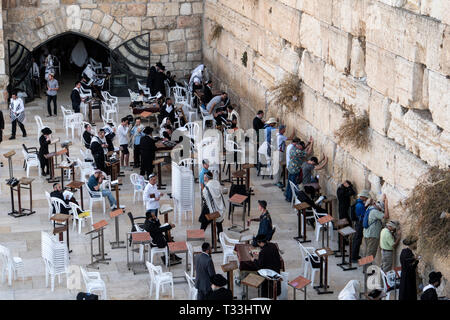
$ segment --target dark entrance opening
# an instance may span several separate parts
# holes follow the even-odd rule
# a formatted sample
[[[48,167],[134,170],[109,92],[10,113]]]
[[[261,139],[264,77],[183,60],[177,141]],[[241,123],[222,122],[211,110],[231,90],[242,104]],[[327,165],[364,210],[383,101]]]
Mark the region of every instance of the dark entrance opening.
[[[49,53],[56,57],[55,62],[55,78],[59,81],[61,89],[71,90],[75,81],[79,79],[90,58],[102,64],[103,70],[110,74],[104,84],[103,89],[109,91],[112,95],[121,96],[128,96],[128,89],[137,90],[137,81],[145,82],[150,61],[150,38],[148,33],[138,36],[123,43],[113,50],[109,49],[104,43],[78,33],[66,32],[47,40],[32,51],[14,40],[8,40],[9,75],[10,79],[9,92],[16,90],[23,94],[24,100],[28,102],[34,99],[32,72],[33,58],[40,70],[41,97],[45,96],[45,68],[43,64],[45,53]],[[80,50],[80,41],[83,45]]]

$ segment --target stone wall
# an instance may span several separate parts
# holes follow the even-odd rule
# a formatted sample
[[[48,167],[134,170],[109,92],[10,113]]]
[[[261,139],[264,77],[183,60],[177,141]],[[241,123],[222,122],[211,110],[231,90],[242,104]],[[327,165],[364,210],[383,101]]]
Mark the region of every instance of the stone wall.
[[[450,1],[408,0],[205,0],[203,51],[205,63],[211,74],[240,104],[244,127],[251,127],[251,120],[258,109],[266,110],[266,114],[277,117],[304,138],[315,137],[315,155],[325,153],[330,159],[325,172],[321,172],[321,183],[326,193],[335,194],[338,185],[347,178],[353,181],[359,190],[369,188],[376,193],[381,190],[389,196],[392,218],[405,222],[406,218],[399,204],[416,184],[418,179],[432,166],[448,168],[450,162]],[[368,111],[370,119],[370,144],[366,152],[349,146],[337,143],[334,133],[343,122],[343,102],[354,106],[358,112]],[[270,101],[269,89],[287,74],[297,74],[303,81],[304,109],[288,113],[283,106],[273,105]],[[433,264],[450,278],[450,264],[436,257]],[[210,35],[215,24],[223,26],[220,38],[211,41]],[[245,51],[249,57],[245,67],[241,60]]]
[[[2,13],[4,29],[4,34],[1,38],[6,46],[0,46],[3,51],[7,46],[7,40],[12,39],[19,42],[31,50],[59,34],[69,31],[78,33],[103,42],[112,50],[128,39],[150,32],[151,63],[161,62],[179,78],[186,76],[190,70],[202,62],[201,39],[201,19],[203,11],[203,2],[199,0],[89,0],[4,0]],[[0,61],[0,74],[5,74]],[[4,55],[2,50],[0,60]]]

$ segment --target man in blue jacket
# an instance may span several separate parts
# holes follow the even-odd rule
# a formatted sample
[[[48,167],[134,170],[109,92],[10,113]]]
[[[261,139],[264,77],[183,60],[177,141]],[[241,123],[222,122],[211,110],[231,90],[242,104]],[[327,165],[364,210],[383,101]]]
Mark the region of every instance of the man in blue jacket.
[[[353,239],[352,254],[352,262],[358,262],[356,261],[362,257],[359,255],[360,247],[362,242],[363,234],[363,222],[364,214],[366,210],[365,203],[370,196],[368,190],[362,190],[358,195],[358,199],[356,200],[355,209],[356,218],[355,227],[356,232]]]
[[[250,222],[253,221],[259,222],[259,225],[258,232],[257,236],[262,235],[266,237],[267,241],[271,240],[274,232],[272,224],[272,222],[270,214],[267,209],[267,202],[263,200],[259,200],[258,203],[261,214],[259,218],[248,219],[248,225],[250,225]],[[254,238],[253,241],[253,246],[257,246],[256,238]]]

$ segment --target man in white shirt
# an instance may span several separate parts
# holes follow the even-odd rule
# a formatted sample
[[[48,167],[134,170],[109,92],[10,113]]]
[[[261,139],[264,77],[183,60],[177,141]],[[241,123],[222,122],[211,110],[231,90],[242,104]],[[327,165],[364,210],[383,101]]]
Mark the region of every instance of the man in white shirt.
[[[128,137],[129,127],[128,123],[128,119],[125,117],[121,119],[121,123],[118,127],[118,131],[117,129],[119,139],[119,143],[121,151],[121,166],[124,167],[122,166],[128,167],[129,165],[129,157],[128,142],[129,144]]]
[[[15,139],[17,122],[18,123],[24,137],[28,136],[27,135],[25,128],[23,124],[25,117],[25,113],[24,104],[22,99],[17,97],[17,93],[13,92],[11,96],[11,99],[9,107],[10,109],[10,116],[12,123],[12,132],[11,136],[9,140]]]
[[[295,138],[291,141],[293,142],[289,144],[286,149],[286,169],[289,165],[290,159],[290,152],[292,148],[293,148],[296,143],[300,143],[300,139],[296,138]]]
[[[279,152],[279,168],[276,175],[277,187],[281,188],[285,187],[283,183],[282,182],[282,178],[284,174],[283,166],[287,163],[286,158],[286,141],[292,139],[294,134],[293,134],[288,138],[284,135],[286,131],[286,126],[284,125],[280,125],[279,130],[277,134],[277,148]]]
[[[143,203],[144,201],[146,207],[146,211],[150,211],[155,212],[155,215],[157,215],[160,205],[159,201],[161,196],[165,195],[157,190],[157,178],[156,174],[151,173],[149,177],[149,182],[145,188],[143,192]]]

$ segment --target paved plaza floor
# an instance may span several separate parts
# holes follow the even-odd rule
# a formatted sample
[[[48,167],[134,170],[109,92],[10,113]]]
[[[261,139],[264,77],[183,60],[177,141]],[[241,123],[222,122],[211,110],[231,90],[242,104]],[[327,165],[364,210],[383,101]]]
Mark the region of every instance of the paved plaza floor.
[[[41,231],[52,231],[52,226],[48,218],[48,207],[44,191],[51,191],[52,185],[39,175],[36,168],[31,168],[30,177],[35,179],[33,183],[33,209],[37,211],[33,215],[17,218],[12,217],[7,214],[10,210],[10,191],[4,180],[8,178],[8,164],[6,159],[1,155],[4,166],[0,170],[1,189],[0,198],[0,244],[9,247],[13,254],[22,258],[25,266],[24,281],[19,277],[10,288],[6,282],[0,285],[0,299],[75,299],[77,291],[67,289],[65,276],[59,284],[56,280],[54,292],[45,286],[44,263],[41,257]],[[290,207],[279,188],[275,186],[262,186],[275,181],[257,177],[253,168],[251,179],[255,194],[251,201],[251,217],[258,217],[257,200],[264,199],[268,201],[268,207],[277,230],[272,241],[280,246],[290,281],[304,272],[298,242],[292,238],[297,235],[297,216]],[[94,205],[94,223],[106,218],[109,224],[105,231],[105,250],[111,260],[108,265],[100,265],[99,271],[106,284],[108,299],[149,299],[149,273],[135,275],[127,269],[126,249],[111,249],[109,242],[115,239],[114,222],[108,217],[109,205],[106,200],[107,216],[103,215],[101,207],[98,203]],[[3,141],[0,145],[0,155],[12,150],[17,153],[13,158],[14,176],[18,178],[25,177],[26,173],[23,167],[22,142],[28,147],[38,147],[37,127],[34,118],[35,114],[41,116],[43,122],[53,130],[53,138],[59,137],[63,141],[72,137],[66,137],[62,122],[62,114],[59,108],[57,117],[46,118],[46,101],[41,98],[26,104],[26,128],[29,135],[23,139],[19,127],[16,140],[9,141],[11,127],[8,112],[4,111],[6,125]],[[344,272],[336,265],[342,260],[332,255],[329,260],[329,284],[333,294],[319,295],[312,288],[308,288],[308,299],[337,299],[339,292],[350,279],[363,280],[362,267],[352,271]],[[70,233],[70,246],[73,251],[70,255],[70,264],[85,266],[90,263],[90,237],[84,234],[90,230],[87,225],[79,235],[76,231]],[[126,205],[126,212],[131,211],[134,216],[143,216],[145,212],[142,199],[133,204],[133,189],[128,175],[139,171],[126,169],[120,193],[120,203]],[[193,224],[190,214],[179,223],[174,221],[177,227],[171,232],[176,241],[186,241],[186,229],[199,229],[200,197],[197,184],[195,189],[196,207]],[[119,217],[121,241],[125,239],[125,233],[131,229],[130,221],[125,214]],[[186,299],[188,292],[187,282],[175,284],[175,299]],[[58,94],[58,105],[69,105],[70,84]],[[81,157],[80,151],[81,141],[77,135],[70,150],[71,157]],[[120,98],[120,117],[129,114],[129,98]],[[175,276],[184,275],[186,261],[183,253],[183,262],[171,268]],[[163,182],[169,186],[166,192],[170,192],[170,166],[164,166],[163,171]],[[216,272],[220,273],[223,256],[219,253],[213,255]],[[224,223],[224,230],[229,237],[237,238],[240,234],[227,230],[231,223],[226,217]],[[255,234],[259,224],[253,222],[246,234]],[[330,242],[331,249],[337,250],[337,232],[334,230],[334,240]],[[242,286],[235,286],[235,297],[241,298]],[[308,238],[314,238],[313,229],[308,224],[307,229]],[[319,248],[321,243],[314,240],[306,245]],[[172,299],[168,291],[162,293],[161,299]],[[166,194],[161,202],[173,204],[171,200]],[[23,203],[28,204],[28,193],[24,192]],[[236,210],[235,218],[239,220],[241,216],[241,210]],[[288,289],[288,299],[293,299],[292,288]],[[250,290],[250,298],[256,297],[256,290]],[[210,242],[210,227],[206,232],[206,239]],[[97,128],[101,126],[101,121],[96,113]],[[85,206],[87,206],[87,195],[84,189]],[[304,294],[298,294],[296,299],[302,299]],[[161,260],[157,257],[156,263],[161,265]],[[74,195],[79,202],[79,192]],[[172,223],[174,218],[171,213],[170,218]]]

